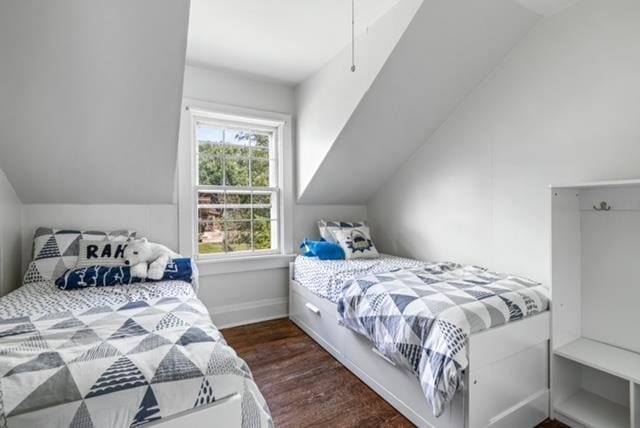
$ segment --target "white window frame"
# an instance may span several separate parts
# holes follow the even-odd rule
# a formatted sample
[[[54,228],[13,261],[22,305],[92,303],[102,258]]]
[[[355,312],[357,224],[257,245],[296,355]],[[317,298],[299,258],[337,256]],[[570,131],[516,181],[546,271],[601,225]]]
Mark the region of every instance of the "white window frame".
[[[195,258],[202,275],[287,266],[293,252],[293,162],[291,120],[289,115],[218,104],[192,99],[184,99],[181,113],[178,161],[178,190],[179,250],[182,255]],[[197,213],[197,194],[198,190],[196,157],[197,151],[195,137],[196,124],[208,121],[215,123],[241,123],[275,129],[274,144],[276,159],[278,217],[277,222],[277,249],[254,252],[233,252],[210,255],[199,255],[197,237],[198,218]]]

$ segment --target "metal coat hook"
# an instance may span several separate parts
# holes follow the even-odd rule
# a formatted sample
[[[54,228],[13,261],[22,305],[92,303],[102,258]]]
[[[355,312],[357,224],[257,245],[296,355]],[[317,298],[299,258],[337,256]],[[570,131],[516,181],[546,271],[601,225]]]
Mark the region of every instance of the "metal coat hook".
[[[601,201],[603,202],[600,202],[599,206],[594,205],[593,208],[596,211],[610,211],[612,207],[605,201]]]

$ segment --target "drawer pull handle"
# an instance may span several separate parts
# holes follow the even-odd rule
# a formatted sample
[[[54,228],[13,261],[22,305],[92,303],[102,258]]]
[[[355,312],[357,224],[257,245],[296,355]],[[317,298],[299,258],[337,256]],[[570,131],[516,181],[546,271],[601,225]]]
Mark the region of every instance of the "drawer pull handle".
[[[385,361],[391,365],[395,367],[396,365],[396,363],[394,362],[379,351],[375,348],[371,348],[372,352]]]
[[[314,305],[308,302],[305,305],[306,308],[310,311],[317,315],[320,315],[320,309]]]

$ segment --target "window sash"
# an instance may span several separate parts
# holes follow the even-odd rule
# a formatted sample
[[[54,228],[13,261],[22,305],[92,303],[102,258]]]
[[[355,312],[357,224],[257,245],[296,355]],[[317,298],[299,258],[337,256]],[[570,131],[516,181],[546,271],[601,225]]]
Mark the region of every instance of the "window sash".
[[[248,126],[242,123],[211,120],[198,120],[194,122],[193,133],[194,157],[194,199],[195,203],[194,222],[194,253],[199,258],[226,258],[244,255],[274,254],[281,252],[280,231],[280,210],[281,190],[279,185],[280,165],[278,155],[278,129],[270,127]],[[267,151],[267,157],[257,157],[251,156],[254,146],[249,143],[245,146],[238,147],[249,147],[249,156],[233,155],[224,154],[213,157],[218,161],[223,162],[222,167],[223,173],[221,185],[207,185],[199,184],[200,174],[200,156],[199,141],[197,136],[198,128],[202,126],[223,129],[229,129],[269,136],[269,147]],[[232,223],[239,224],[243,222],[250,224],[250,250],[229,251],[223,244],[223,251],[212,253],[201,253],[198,236],[200,232],[200,209],[221,209],[226,216],[226,209],[251,209],[250,219],[227,219],[223,217],[217,222],[224,227],[223,232],[226,240],[228,224]],[[227,159],[240,159],[248,161],[249,183],[253,184],[252,161],[268,161],[269,186],[234,186],[226,185],[225,167]],[[253,200],[247,204],[226,204],[226,196],[223,204],[199,204],[200,193],[208,191],[212,193],[231,194],[271,195],[271,204],[253,204]],[[256,249],[254,229],[255,222],[269,222],[271,242],[271,249]],[[253,209],[271,208],[271,214],[269,219],[256,220],[253,216]],[[233,146],[224,141],[209,143],[218,146]]]

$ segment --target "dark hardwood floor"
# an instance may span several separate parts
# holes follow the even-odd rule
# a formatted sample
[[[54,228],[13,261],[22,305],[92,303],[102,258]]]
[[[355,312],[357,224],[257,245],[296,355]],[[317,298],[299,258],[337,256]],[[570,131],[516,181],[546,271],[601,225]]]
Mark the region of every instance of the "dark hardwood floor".
[[[227,341],[250,366],[256,381],[270,407],[277,428],[320,427],[413,427],[411,423],[336,360],[289,320],[282,319],[221,330]],[[537,428],[564,428],[564,425],[549,421]]]

